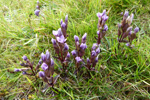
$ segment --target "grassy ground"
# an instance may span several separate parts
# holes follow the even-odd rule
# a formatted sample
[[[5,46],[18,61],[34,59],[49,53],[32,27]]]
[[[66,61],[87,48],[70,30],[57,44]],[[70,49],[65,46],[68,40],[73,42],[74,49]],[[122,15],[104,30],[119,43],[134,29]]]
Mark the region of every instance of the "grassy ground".
[[[53,98],[58,99],[74,99],[105,100],[109,99],[122,100],[146,100],[150,99],[150,31],[150,6],[150,1],[146,0],[40,0],[41,8],[41,12],[40,14],[44,17],[38,17],[34,15],[34,11],[36,6],[36,0],[0,0],[0,98],[11,99],[9,100],[16,98],[47,99]],[[75,34],[81,37],[85,32],[89,35],[87,36],[88,40],[87,43],[89,48],[86,52],[87,56],[89,55],[90,48],[95,41],[94,37],[98,35],[96,34],[97,28],[97,23],[98,19],[96,15],[97,12],[101,12],[105,9],[110,10],[109,17],[107,24],[109,28],[106,37],[102,41],[101,47],[100,60],[96,68],[100,71],[97,73],[91,73],[92,77],[86,80],[82,77],[77,77],[70,72],[68,72],[70,81],[62,81],[60,78],[55,86],[56,91],[50,88],[44,93],[40,92],[43,87],[42,80],[38,80],[41,85],[39,87],[35,86],[32,77],[23,76],[19,73],[13,74],[6,71],[9,69],[20,68],[21,66],[19,64],[23,55],[27,55],[29,59],[35,62],[39,60],[41,52],[45,52],[45,50],[49,49],[53,55],[54,54],[51,42],[52,34],[52,30],[57,30],[60,26],[60,20],[64,18],[67,13],[69,15],[68,38],[68,43],[70,46],[70,51],[74,49],[74,39],[72,38]],[[132,26],[135,27],[137,26],[141,28],[137,35],[137,38],[134,42],[135,48],[131,49],[128,48],[122,43],[120,49],[116,49],[117,47],[117,23],[120,23],[122,16],[120,16],[120,13],[125,11],[126,10],[135,14]],[[55,65],[55,70],[61,65]],[[70,67],[74,66],[73,62]]]

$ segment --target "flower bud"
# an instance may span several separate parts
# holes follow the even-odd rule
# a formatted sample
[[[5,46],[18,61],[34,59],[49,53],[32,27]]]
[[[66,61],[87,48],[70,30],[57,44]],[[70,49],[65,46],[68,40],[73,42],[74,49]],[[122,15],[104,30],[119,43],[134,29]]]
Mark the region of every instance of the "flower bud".
[[[63,23],[63,20],[61,18],[60,25]]]
[[[102,13],[99,13],[98,11],[97,16],[99,18],[103,17],[102,16]]]
[[[75,42],[79,42],[79,37],[75,35],[74,36]]]
[[[27,56],[24,55],[22,58],[25,62],[26,61],[28,60]]]
[[[139,28],[137,26],[134,30],[135,35],[139,30]]]
[[[98,61],[98,55],[95,59],[96,64]]]
[[[97,35],[101,34],[100,33],[100,31],[97,31]]]
[[[70,58],[70,53],[68,52],[66,57],[69,58]]]
[[[100,53],[100,49],[99,46],[96,50],[96,53],[99,54]]]
[[[84,43],[80,43],[82,44],[80,46],[81,50],[85,50],[87,47],[88,46]]]
[[[56,40],[52,38],[51,41],[53,45],[56,45]]]
[[[40,59],[38,63],[41,64],[42,64],[42,59]]]
[[[92,47],[92,50],[94,50],[98,47],[97,43],[94,43]]]
[[[106,25],[104,25],[104,31],[107,31],[108,30],[108,26]]]
[[[83,60],[79,57],[76,57],[75,59],[77,62],[78,63],[82,61]]]
[[[54,62],[52,58],[51,59],[51,66],[54,66]]]
[[[44,62],[41,66],[41,68],[45,71],[48,69],[48,65],[45,63]]]
[[[71,52],[73,56],[76,56],[77,54],[76,50],[74,50]]]
[[[126,43],[126,47],[127,45],[129,48],[130,44],[131,43]]]
[[[57,41],[60,43],[64,43],[66,40],[64,36],[62,34],[60,37],[56,37]]]
[[[68,22],[68,15],[66,15],[65,19],[65,23],[67,26]]]
[[[87,58],[87,64],[90,64],[90,60],[91,59]]]
[[[38,9],[37,8],[34,12],[36,16],[40,16],[39,15],[40,10]]]
[[[18,72],[22,70],[20,69],[16,69],[15,67],[14,72]]]
[[[104,16],[106,14],[106,10],[107,9],[103,10],[102,16]]]
[[[26,75],[27,74],[24,70],[22,73],[22,75]]]
[[[45,77],[45,73],[42,71],[39,72],[39,77]]]
[[[49,60],[50,58],[50,54],[48,50],[46,52],[46,60]]]
[[[108,17],[109,16],[105,15],[103,16],[102,17],[103,21],[106,22],[108,18]]]
[[[91,57],[95,57],[96,55],[96,53],[94,49],[91,53]]]
[[[69,47],[66,42],[64,45],[64,50],[69,50]]]
[[[65,29],[66,28],[66,24],[64,22],[61,24],[61,28]]]
[[[86,41],[87,33],[85,33],[82,37],[82,43],[85,43]]]
[[[128,17],[129,13],[130,12],[126,11],[125,12],[123,17],[126,19]]]
[[[41,57],[42,61],[45,62],[46,60],[46,55],[43,53],[42,52]]]

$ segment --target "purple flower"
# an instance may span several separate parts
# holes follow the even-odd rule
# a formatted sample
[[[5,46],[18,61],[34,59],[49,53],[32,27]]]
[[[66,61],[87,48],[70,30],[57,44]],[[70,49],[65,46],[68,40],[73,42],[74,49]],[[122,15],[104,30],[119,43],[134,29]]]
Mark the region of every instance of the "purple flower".
[[[107,21],[108,17],[109,16],[105,15],[103,16],[102,17],[102,18],[104,22]]]
[[[97,47],[98,46],[97,43],[94,43],[92,47],[92,50],[95,50]]]
[[[66,57],[69,58],[70,58],[70,53],[68,52]]]
[[[82,43],[85,43],[86,41],[87,33],[85,33],[82,37]]]
[[[61,18],[60,25],[63,23],[63,20]]]
[[[39,15],[40,10],[38,9],[37,8],[34,12],[36,16],[40,16]]]
[[[22,75],[26,75],[27,74],[24,70],[22,73]]]
[[[135,35],[139,30],[139,28],[137,26],[134,30]]]
[[[54,62],[52,58],[51,59],[51,66],[54,66]]]
[[[28,60],[27,56],[24,55],[22,58],[25,62],[26,61]]]
[[[73,56],[76,56],[77,54],[76,50],[74,50],[71,52]]]
[[[62,32],[60,27],[57,31],[54,31],[53,29],[53,35],[57,37],[58,37],[62,36]]]
[[[36,9],[40,9],[40,6],[38,5],[37,4]]]
[[[99,46],[96,50],[96,53],[99,54],[100,53],[100,49]]]
[[[127,45],[129,48],[130,44],[131,43],[126,43],[126,47]]]
[[[76,57],[75,59],[77,62],[78,63],[82,61],[83,60],[79,57]]]
[[[81,43],[80,47],[83,51],[84,50],[87,48],[87,45],[84,43]]]
[[[50,58],[50,54],[48,50],[46,52],[46,59],[49,60]]]
[[[63,22],[61,25],[61,27],[65,29],[66,28],[66,24]]]
[[[57,41],[60,43],[64,43],[66,40],[64,36],[62,34],[60,37],[56,37]]]
[[[38,63],[41,64],[42,64],[42,59],[40,59]]]
[[[65,19],[65,23],[67,26],[68,22],[68,15],[66,15]]]
[[[69,50],[69,47],[66,42],[64,45],[64,50]]]
[[[90,60],[91,59],[87,58],[87,64],[90,64]]]
[[[103,17],[102,16],[102,13],[99,13],[98,11],[97,16],[99,18]]]
[[[75,35],[74,36],[75,42],[79,42],[79,37]]]
[[[106,25],[104,25],[104,31],[107,31],[108,30],[108,26]]]
[[[56,40],[52,38],[51,41],[53,45],[56,45]]]
[[[128,24],[129,26],[131,24],[134,16],[134,14],[131,14],[131,15],[127,17],[126,21]]]
[[[96,56],[96,53],[94,49],[91,53],[91,56],[94,57]]]
[[[46,60],[46,55],[43,53],[42,52],[41,57],[42,61],[45,62]]]
[[[20,69],[16,69],[15,67],[14,72],[18,72],[22,70]]]
[[[102,16],[104,16],[106,14],[106,10],[103,10]]]
[[[128,27],[127,29],[127,33],[128,32],[132,31],[132,27]]]
[[[100,31],[97,31],[97,35],[99,35]]]
[[[129,12],[127,11],[125,11],[124,16],[124,18],[127,18],[129,14]]]
[[[45,73],[42,71],[39,72],[39,77],[45,77]]]
[[[98,55],[95,59],[96,64],[98,61]]]
[[[41,66],[41,68],[45,71],[48,69],[48,65],[45,63],[44,62]]]

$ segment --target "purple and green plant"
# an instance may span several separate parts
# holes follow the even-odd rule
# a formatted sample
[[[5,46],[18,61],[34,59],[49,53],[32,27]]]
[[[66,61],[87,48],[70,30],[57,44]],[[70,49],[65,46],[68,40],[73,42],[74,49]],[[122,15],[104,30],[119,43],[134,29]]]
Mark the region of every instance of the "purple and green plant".
[[[105,24],[108,19],[108,16],[106,14],[106,10],[102,10],[104,11],[101,13],[98,12],[97,15],[98,19],[98,23],[97,27],[98,29],[97,33],[98,37],[97,40],[97,44],[100,44],[101,43],[101,39],[105,36],[107,29],[108,31],[108,26]]]
[[[125,44],[129,47],[132,47],[132,41],[136,38],[136,34],[139,30],[139,28],[137,27],[133,30],[135,31],[132,31],[132,27],[131,24],[133,20],[134,14],[132,13],[129,17],[129,12],[127,11],[126,10],[123,16],[123,18],[121,24],[118,24],[118,40],[119,44],[122,43],[127,43]],[[128,36],[128,40],[126,39]]]
[[[70,54],[68,50],[69,50],[69,47],[67,43],[66,42],[67,38],[66,40],[67,36],[67,32],[68,20],[68,15],[66,15],[65,20],[65,22],[63,22],[62,18],[60,23],[61,27],[62,28],[60,28],[56,31],[52,30],[54,31],[52,32],[55,37],[55,39],[52,38],[51,41],[53,45],[55,52],[57,55],[58,56],[54,58],[56,58],[61,62],[62,66],[62,71],[65,72],[67,71],[67,67],[69,62]]]

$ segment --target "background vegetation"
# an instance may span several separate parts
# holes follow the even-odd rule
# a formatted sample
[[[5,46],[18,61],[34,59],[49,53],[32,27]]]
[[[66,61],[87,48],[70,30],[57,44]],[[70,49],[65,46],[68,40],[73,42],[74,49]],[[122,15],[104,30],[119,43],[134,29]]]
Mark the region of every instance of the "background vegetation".
[[[81,99],[104,100],[108,99],[123,100],[146,100],[150,99],[150,31],[150,0],[40,0],[41,10],[40,17],[35,16],[34,12],[36,5],[36,0],[0,0],[0,99],[9,99],[11,100],[15,98],[30,99],[50,99],[54,98],[59,99]],[[9,69],[19,68],[22,66],[19,65],[23,55],[27,55],[29,59],[35,62],[38,62],[41,53],[48,49],[50,50],[51,54],[54,54],[51,42],[52,34],[52,30],[57,30],[60,26],[60,20],[65,18],[65,14],[69,14],[68,34],[69,36],[67,41],[70,46],[70,51],[74,49],[74,39],[72,38],[75,34],[81,37],[86,31],[87,35],[88,50],[86,50],[87,56],[89,55],[90,48],[94,42],[96,42],[95,38],[97,29],[97,25],[98,19],[96,15],[97,12],[102,12],[104,9],[109,10],[109,18],[107,22],[109,29],[106,36],[102,41],[101,48],[100,59],[96,68],[100,71],[97,73],[91,73],[92,78],[86,80],[82,77],[76,77],[73,73],[69,72],[70,81],[62,81],[62,79],[58,80],[56,86],[55,84],[56,91],[50,88],[44,93],[41,92],[42,88],[44,88],[40,79],[39,81],[40,85],[39,87],[35,86],[32,77],[28,77],[19,73],[12,74],[7,71]],[[134,27],[138,26],[140,28],[140,32],[137,33],[137,38],[134,42],[135,47],[131,49],[122,44],[121,45],[120,49],[117,49],[117,25],[122,19],[120,13],[125,11],[126,10],[135,15],[132,25]],[[60,65],[56,61],[55,68],[56,70]],[[70,67],[73,67],[75,64],[71,63]]]

